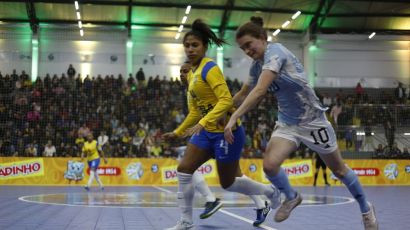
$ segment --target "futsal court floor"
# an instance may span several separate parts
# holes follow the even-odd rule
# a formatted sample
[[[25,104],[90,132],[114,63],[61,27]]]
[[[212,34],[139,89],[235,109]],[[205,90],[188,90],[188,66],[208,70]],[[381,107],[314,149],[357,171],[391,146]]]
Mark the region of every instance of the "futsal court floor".
[[[20,186],[0,186],[0,230],[7,230],[134,230],[160,230],[174,225],[179,217],[179,210],[176,205],[176,187],[141,186],[129,187],[106,187],[103,192],[94,186],[89,193],[80,186],[54,187]],[[295,209],[289,219],[281,223],[274,223],[273,218],[274,210],[270,213],[267,221],[259,228],[251,226],[256,214],[251,200],[245,196],[239,194],[227,192],[218,187],[211,187],[215,194],[223,200],[224,207],[208,219],[202,220],[198,218],[205,200],[196,193],[194,204],[194,214],[195,230],[228,229],[242,230],[253,229],[282,230],[355,230],[363,229],[361,217],[358,206],[350,196],[346,188],[339,186],[331,187],[297,187],[304,198],[302,205]],[[392,187],[365,187],[368,198],[374,203],[381,230],[410,230],[410,186]]]

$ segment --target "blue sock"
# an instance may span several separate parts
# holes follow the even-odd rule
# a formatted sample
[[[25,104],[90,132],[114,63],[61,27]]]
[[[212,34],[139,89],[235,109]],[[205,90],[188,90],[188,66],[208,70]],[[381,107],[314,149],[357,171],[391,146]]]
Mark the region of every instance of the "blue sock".
[[[339,179],[346,185],[346,186],[350,192],[357,201],[359,204],[361,212],[364,213],[368,212],[370,209],[365,196],[364,192],[356,174],[354,173],[352,169],[349,168],[349,170],[344,177]]]
[[[281,168],[278,174],[272,177],[267,175],[266,176],[269,181],[283,193],[284,193],[287,199],[289,200],[293,200],[296,196],[297,193],[296,192],[291,186],[289,182],[288,178],[283,168]]]

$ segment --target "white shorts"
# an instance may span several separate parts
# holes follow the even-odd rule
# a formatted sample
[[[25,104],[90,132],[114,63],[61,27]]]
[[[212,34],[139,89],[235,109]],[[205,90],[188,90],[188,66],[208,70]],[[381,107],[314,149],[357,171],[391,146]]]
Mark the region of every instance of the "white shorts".
[[[299,148],[300,142],[304,143],[307,147],[316,152],[322,154],[326,154],[330,153],[334,151],[338,148],[337,144],[337,140],[334,129],[329,121],[325,117],[320,117],[309,123],[301,125],[287,125],[281,122],[277,122],[274,130],[271,137],[279,137],[295,142]]]

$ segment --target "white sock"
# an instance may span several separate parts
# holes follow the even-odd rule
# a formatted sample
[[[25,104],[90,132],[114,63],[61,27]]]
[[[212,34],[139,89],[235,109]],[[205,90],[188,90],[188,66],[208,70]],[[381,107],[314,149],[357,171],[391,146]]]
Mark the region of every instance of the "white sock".
[[[192,184],[195,189],[203,196],[205,197],[207,202],[214,202],[216,199],[214,195],[211,191],[209,187],[206,183],[202,174],[197,171],[195,171],[195,172],[192,176]]]
[[[100,187],[101,189],[103,186],[103,185],[98,175],[98,172],[97,169],[94,175],[96,180]]]
[[[190,174],[183,173],[177,172],[178,180],[179,183],[177,197],[179,206],[181,210],[181,220],[191,223],[193,222],[192,218],[193,206],[192,206],[194,195],[194,189],[192,183],[192,175]]]
[[[250,179],[251,178],[245,177],[235,177],[235,181],[234,182],[230,187],[226,188],[227,191],[236,192],[246,195],[264,195],[268,197],[272,196],[275,192],[274,188],[270,185],[260,183]]]
[[[90,175],[87,185],[87,187],[90,187],[92,184],[94,177],[94,171],[90,170]]]
[[[257,195],[249,195],[249,196],[254,202],[257,209],[261,209],[265,208],[265,203],[263,199],[262,200],[261,196]],[[243,174],[242,177],[243,178],[248,178],[247,176]]]

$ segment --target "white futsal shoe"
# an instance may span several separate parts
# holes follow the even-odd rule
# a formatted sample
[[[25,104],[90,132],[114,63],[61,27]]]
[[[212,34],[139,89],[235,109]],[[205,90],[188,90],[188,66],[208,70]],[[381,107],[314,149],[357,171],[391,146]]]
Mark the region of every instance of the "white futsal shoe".
[[[193,230],[195,229],[193,223],[190,223],[186,221],[182,220],[181,220],[177,222],[176,226],[173,226],[175,227],[164,229],[167,230]]]
[[[364,227],[365,230],[378,230],[378,224],[377,219],[375,214],[375,210],[374,206],[370,203],[368,203],[370,210],[366,213],[364,213],[362,214]]]

